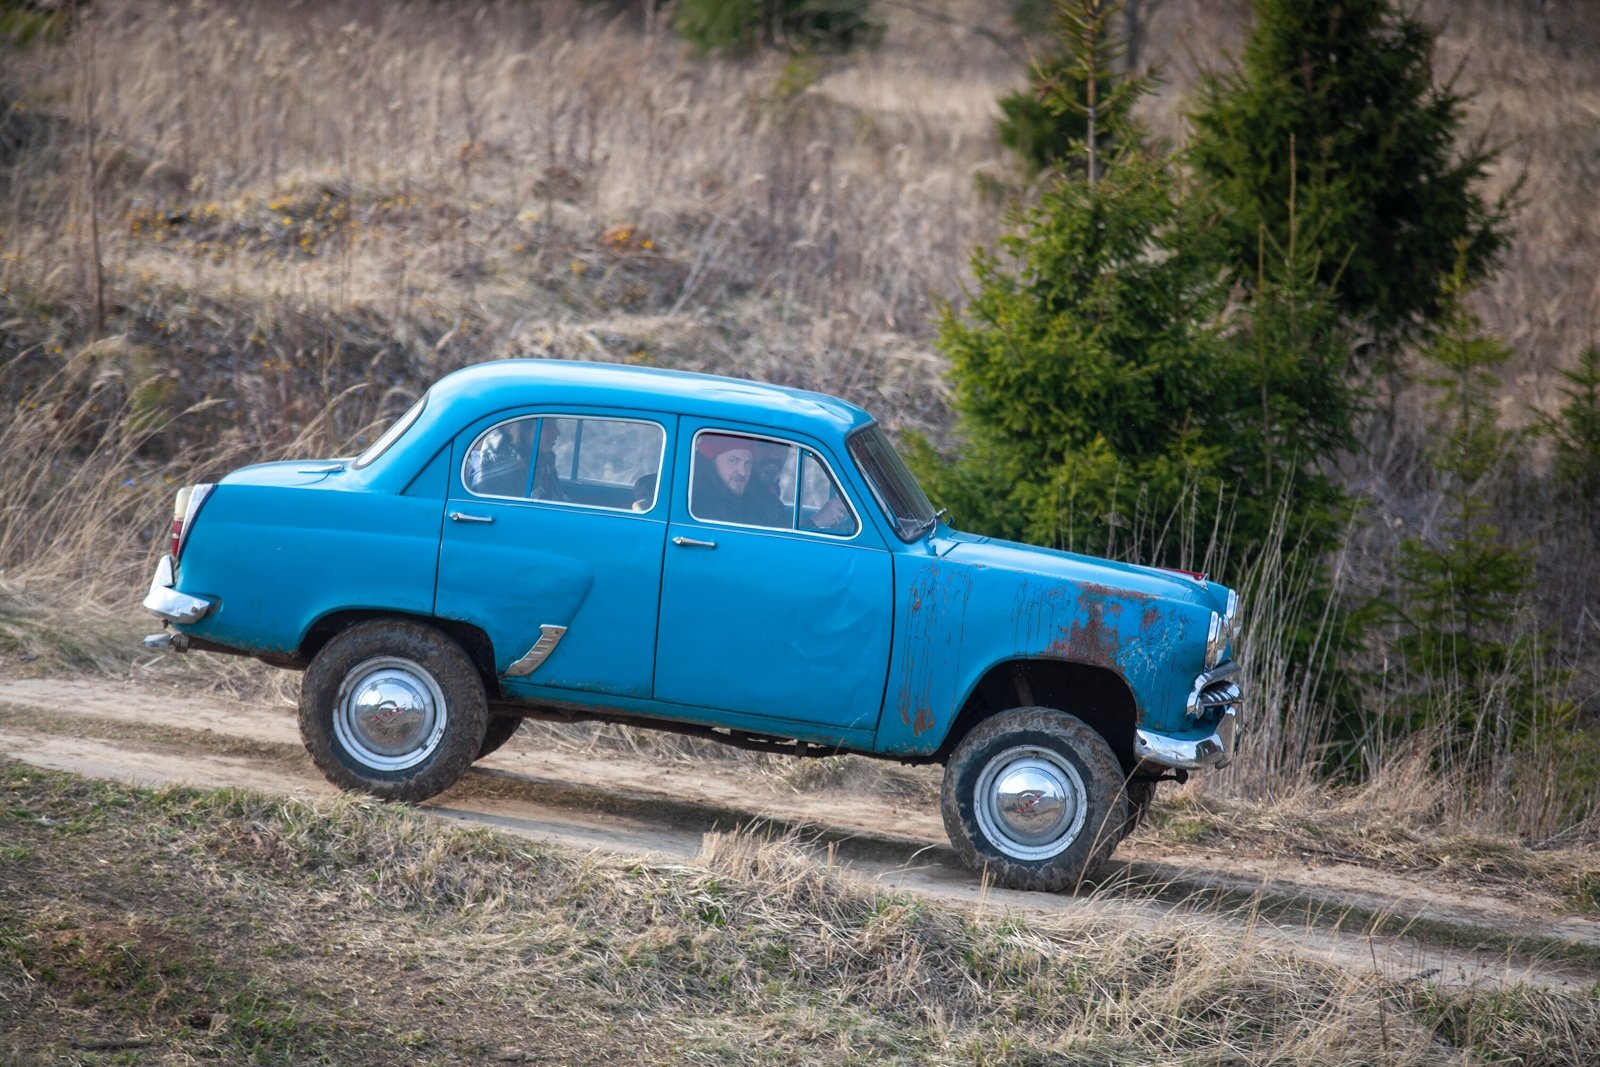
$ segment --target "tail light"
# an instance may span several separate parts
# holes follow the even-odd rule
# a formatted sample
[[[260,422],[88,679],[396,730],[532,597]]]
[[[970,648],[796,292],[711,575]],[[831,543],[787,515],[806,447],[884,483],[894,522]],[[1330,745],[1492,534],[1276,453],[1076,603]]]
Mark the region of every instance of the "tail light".
[[[198,511],[214,486],[208,482],[184,487],[178,491],[175,499],[170,542],[170,553],[175,563],[180,558],[181,552]]]

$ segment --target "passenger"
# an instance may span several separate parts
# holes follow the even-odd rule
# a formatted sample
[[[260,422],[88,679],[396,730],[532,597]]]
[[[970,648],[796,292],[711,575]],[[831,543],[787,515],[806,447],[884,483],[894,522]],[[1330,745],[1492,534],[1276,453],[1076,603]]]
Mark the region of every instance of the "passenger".
[[[532,430],[535,419],[522,419],[505,424],[488,434],[468,455],[467,481],[469,489],[484,495],[523,497],[527,491]]]
[[[787,514],[779,501],[762,488],[752,488],[752,473],[757,442],[747,438],[718,434],[706,434],[697,439],[693,482],[692,514],[699,519],[784,528],[789,526]]]
[[[749,513],[760,516],[759,524],[789,528],[792,524],[792,508],[783,502],[784,496],[781,485],[785,475],[792,467],[792,458],[796,450],[790,446],[769,442],[753,442],[754,457],[751,477],[745,493],[746,505]],[[792,473],[790,496],[792,500]]]
[[[642,512],[650,510],[654,504],[659,475],[653,473],[641,476],[635,482],[633,490],[634,499],[630,508],[636,512]]]
[[[535,468],[531,497],[536,500],[553,501],[565,501],[567,497],[562,487],[557,471],[558,459],[555,453],[561,439],[561,424],[555,419],[543,419],[539,438],[537,462]]]

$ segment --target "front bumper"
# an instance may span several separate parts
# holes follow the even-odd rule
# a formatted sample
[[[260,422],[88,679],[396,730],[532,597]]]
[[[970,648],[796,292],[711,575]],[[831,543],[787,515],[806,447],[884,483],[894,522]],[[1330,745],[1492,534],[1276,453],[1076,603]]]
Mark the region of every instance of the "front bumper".
[[[1243,693],[1237,680],[1240,668],[1237,662],[1230,662],[1206,671],[1196,678],[1186,703],[1186,712],[1192,719],[1209,718],[1213,712],[1220,712],[1215,723],[1197,726],[1190,730],[1168,733],[1142,728],[1136,729],[1134,751],[1139,759],[1175,769],[1190,770],[1226,766],[1231,759],[1239,727]]]
[[[143,602],[144,607],[160,618],[173,623],[192,623],[203,617],[215,607],[214,601],[178,592],[173,588],[175,581],[172,556],[164,555],[159,562],[148,593]]]
[[[1226,766],[1232,757],[1238,726],[1238,707],[1227,707],[1218,722],[1209,728],[1177,734],[1167,734],[1140,728],[1135,733],[1134,753],[1139,759],[1170,768],[1189,770]]]

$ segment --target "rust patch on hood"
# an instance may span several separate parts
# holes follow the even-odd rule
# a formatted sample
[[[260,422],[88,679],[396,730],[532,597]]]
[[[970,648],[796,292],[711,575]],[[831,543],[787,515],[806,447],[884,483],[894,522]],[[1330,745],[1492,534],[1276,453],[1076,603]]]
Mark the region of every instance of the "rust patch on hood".
[[[1079,618],[1063,629],[1045,650],[1050,655],[1114,669],[1118,668],[1118,655],[1124,645],[1115,627],[1107,622],[1108,617],[1119,617],[1124,609],[1123,599],[1127,593],[1096,585],[1085,585],[1080,590],[1078,598]]]

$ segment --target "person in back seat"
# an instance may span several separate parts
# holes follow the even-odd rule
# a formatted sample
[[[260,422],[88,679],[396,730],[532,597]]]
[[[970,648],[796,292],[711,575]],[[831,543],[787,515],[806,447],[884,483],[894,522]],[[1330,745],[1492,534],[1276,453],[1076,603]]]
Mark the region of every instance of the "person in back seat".
[[[565,502],[568,498],[557,473],[557,459],[555,451],[561,439],[561,426],[555,419],[540,419],[537,456],[531,497],[536,500]]]
[[[658,482],[658,475],[653,473],[641,476],[634,482],[632,509],[637,512],[648,511],[653,506]]]

